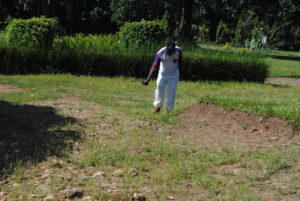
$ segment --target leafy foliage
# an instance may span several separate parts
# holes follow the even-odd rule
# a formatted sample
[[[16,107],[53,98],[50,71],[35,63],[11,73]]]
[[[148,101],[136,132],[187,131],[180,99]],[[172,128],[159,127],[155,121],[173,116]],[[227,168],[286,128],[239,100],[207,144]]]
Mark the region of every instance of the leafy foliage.
[[[221,20],[218,25],[217,27],[216,38],[216,43],[220,44],[224,44],[225,42],[230,41],[230,30],[227,26],[223,21],[224,20]]]
[[[275,16],[275,22],[273,23],[270,35],[271,39],[271,46],[273,47],[277,47],[282,49],[286,49],[299,50],[300,46],[300,23],[298,19],[299,19],[300,9],[300,2],[296,0],[279,0],[279,7],[282,8],[278,10],[277,16]]]
[[[9,44],[16,45],[33,48],[44,48],[48,49],[51,48],[54,37],[56,36],[59,30],[59,24],[56,18],[48,18],[42,17],[40,18],[35,18],[24,20],[26,19],[16,19],[12,20],[8,26],[6,27],[8,40]]]
[[[121,25],[122,25],[126,22],[128,22],[139,21],[143,19],[148,20],[153,20],[161,18],[164,12],[164,1],[158,0],[150,0],[152,1],[144,0],[111,0],[110,3],[110,8],[112,11],[112,17],[111,15],[112,21],[113,21]]]
[[[194,36],[194,38],[196,41],[204,43],[209,42],[209,27],[205,25],[203,25],[198,27],[197,26]]]
[[[253,44],[258,42],[250,35],[254,28],[255,17],[258,17],[260,25],[263,29],[263,35],[267,37],[267,46],[274,48],[294,50],[298,51],[300,48],[300,21],[298,20],[300,11],[300,0],[266,0],[262,1],[250,0],[227,1],[213,0],[208,1],[204,0],[107,0],[80,0],[76,1],[66,0],[6,0],[0,2],[0,29],[4,27],[6,19],[10,18],[22,18],[26,19],[35,16],[56,17],[64,29],[65,33],[69,34],[84,33],[84,34],[101,33],[113,34],[118,30],[118,26],[124,25],[127,22],[139,21],[143,19],[149,21],[167,19],[167,36],[185,41],[191,39],[191,25],[208,27],[209,33],[209,41],[219,42],[220,38],[222,43],[227,42],[241,46],[248,40],[248,45],[253,40]],[[220,29],[217,35],[218,26],[221,20],[225,23],[229,31],[229,39],[225,29]],[[277,26],[277,31],[271,28]],[[168,16],[163,16],[166,12]]]
[[[83,52],[65,51],[43,51],[28,49],[0,48],[0,73],[10,74],[45,73],[69,73],[81,75],[83,74],[90,75],[115,76],[125,76],[144,77],[148,72],[153,59],[153,55],[137,53],[129,53],[121,52],[112,54],[108,53],[100,53],[81,51]],[[255,55],[235,54],[231,53],[213,54],[210,53],[202,55],[185,55],[184,64],[181,69],[181,78],[185,80],[225,80],[248,81],[263,82],[268,75],[268,65]]]
[[[146,21],[142,20],[141,22],[137,22],[127,23],[121,27],[119,33],[120,41],[127,47],[137,47],[151,43],[151,42],[162,41],[164,42],[165,34],[165,29],[162,22],[160,21]]]
[[[243,22],[241,18],[240,17],[237,23],[237,27],[236,25],[235,32],[234,39],[233,39],[235,44],[238,46],[241,46],[243,43]]]

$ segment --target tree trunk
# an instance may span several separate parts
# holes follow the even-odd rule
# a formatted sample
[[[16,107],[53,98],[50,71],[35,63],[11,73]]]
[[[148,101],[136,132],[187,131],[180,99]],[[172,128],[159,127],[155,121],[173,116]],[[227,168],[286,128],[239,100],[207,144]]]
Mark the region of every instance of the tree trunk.
[[[194,2],[194,0],[184,0],[184,16],[183,31],[183,35],[184,39],[191,39],[192,37],[191,33],[192,27],[192,6]]]

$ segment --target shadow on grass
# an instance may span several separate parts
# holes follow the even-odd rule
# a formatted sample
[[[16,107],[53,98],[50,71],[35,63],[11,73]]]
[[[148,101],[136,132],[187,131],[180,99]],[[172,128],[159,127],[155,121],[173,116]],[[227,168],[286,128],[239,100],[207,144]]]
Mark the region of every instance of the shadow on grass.
[[[300,61],[300,57],[294,56],[286,56],[272,55],[267,55],[270,57],[276,59],[286,60],[295,61]]]
[[[300,56],[285,56],[281,55],[267,54],[256,52],[248,52],[248,54],[251,54],[262,57],[268,57],[276,59],[284,60],[295,61],[300,61]],[[219,54],[217,53],[226,54],[244,54],[238,51],[227,51],[215,49],[206,49],[201,47],[198,49],[205,53],[210,54]]]
[[[14,105],[0,100],[0,178],[10,174],[16,165],[21,165],[27,162],[39,162],[44,160],[49,156],[62,156],[66,149],[71,148],[73,140],[79,140],[80,136],[79,132],[62,128],[67,125],[77,124],[76,118],[66,117],[56,114],[55,109],[47,106],[21,105]]]
[[[268,85],[272,86],[276,88],[289,88],[290,86],[286,84],[276,84],[270,83],[266,83],[266,85]]]

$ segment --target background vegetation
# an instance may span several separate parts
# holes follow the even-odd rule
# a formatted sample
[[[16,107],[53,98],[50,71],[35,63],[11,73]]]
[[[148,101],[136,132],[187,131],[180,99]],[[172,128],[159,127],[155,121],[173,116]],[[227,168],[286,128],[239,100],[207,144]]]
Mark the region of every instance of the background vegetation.
[[[120,34],[120,38],[115,35],[93,35],[85,36],[78,34],[73,37],[58,37],[53,41],[51,49],[47,48],[42,49],[37,47],[33,48],[32,43],[28,43],[27,47],[18,40],[14,43],[8,42],[2,42],[3,46],[0,50],[0,72],[7,74],[50,73],[70,73],[78,75],[93,75],[116,76],[121,75],[125,76],[144,77],[148,72],[156,52],[164,43],[158,41],[158,37],[164,38],[164,30],[160,22],[142,22],[127,23],[121,29]],[[205,51],[198,48],[187,43],[182,43],[184,52],[184,64],[181,69],[181,79],[186,80],[227,80],[246,81],[263,82],[269,74],[269,66],[264,60],[263,56],[253,53],[217,51]],[[42,34],[38,41],[46,42]],[[10,33],[9,31],[3,38],[5,40]],[[135,32],[142,32],[140,33],[133,37]],[[35,18],[27,21],[37,20]],[[23,31],[28,29],[26,26]],[[25,40],[22,37],[21,41]],[[48,23],[46,19],[45,23]]]
[[[10,18],[30,18],[36,16],[56,17],[64,28],[65,33],[69,34],[80,33],[115,33],[123,23],[143,20],[160,20],[164,18],[168,25],[169,34],[179,38],[188,39],[196,39],[200,41],[211,42],[224,43],[224,41],[233,43],[239,46],[244,46],[252,41],[252,46],[259,42],[262,35],[267,36],[267,47],[298,51],[300,48],[300,26],[298,18],[300,10],[300,2],[297,0],[268,0],[264,1],[246,0],[213,0],[209,1],[203,0],[165,0],[161,1],[157,0],[82,0],[76,2],[61,0],[8,0],[0,2],[0,21],[2,21],[2,28]]]

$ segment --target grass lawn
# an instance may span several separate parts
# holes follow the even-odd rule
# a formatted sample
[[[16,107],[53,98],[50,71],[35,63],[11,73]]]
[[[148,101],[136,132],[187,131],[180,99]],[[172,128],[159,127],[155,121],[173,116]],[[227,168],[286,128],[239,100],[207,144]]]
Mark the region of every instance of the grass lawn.
[[[270,69],[271,75],[269,76],[274,77],[290,77],[299,78],[300,76],[300,60],[296,61],[290,60],[277,59],[273,58],[269,58],[268,57],[267,62],[269,62],[271,67]]]
[[[0,119],[11,127],[0,127],[0,154],[5,160],[1,163],[0,192],[5,192],[9,200],[40,200],[47,196],[59,194],[67,186],[78,187],[84,191],[85,200],[131,200],[133,194],[139,192],[146,196],[148,200],[185,200],[260,200],[281,200],[286,199],[295,200],[299,198],[300,180],[300,146],[297,142],[286,145],[257,148],[238,146],[215,147],[205,146],[198,148],[192,141],[176,143],[168,137],[173,134],[169,127],[179,121],[178,115],[199,101],[206,101],[230,108],[262,115],[266,117],[275,116],[285,119],[298,128],[300,121],[300,88],[289,86],[274,86],[265,84],[226,82],[180,82],[177,95],[176,110],[170,113],[164,111],[160,114],[151,114],[155,83],[154,79],[148,87],[142,86],[137,79],[120,77],[114,78],[61,75],[42,75],[10,76],[0,75],[0,85],[22,88],[18,93],[0,93]],[[278,177],[283,174],[288,174],[285,181],[278,184]],[[234,166],[239,172],[219,168]]]
[[[263,50],[261,51],[254,51],[255,54],[265,55],[267,56],[266,61],[266,62],[270,64],[271,68],[270,69],[270,77],[290,77],[299,78],[300,76],[300,52],[287,51],[271,50]],[[230,47],[226,49],[223,48],[223,45],[201,44],[200,47],[207,50],[226,51],[240,52],[241,50],[240,48],[232,47]]]

